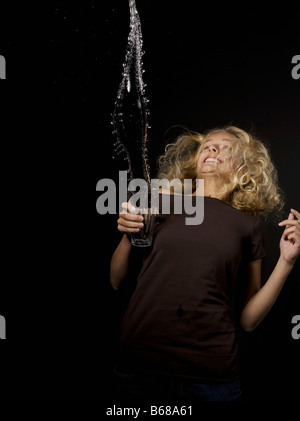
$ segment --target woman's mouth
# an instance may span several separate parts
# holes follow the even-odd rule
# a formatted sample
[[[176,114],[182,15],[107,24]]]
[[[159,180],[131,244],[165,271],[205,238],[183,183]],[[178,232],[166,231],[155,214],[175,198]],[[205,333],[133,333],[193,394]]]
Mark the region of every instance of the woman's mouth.
[[[213,163],[217,163],[215,164],[222,162],[222,161],[217,158],[209,157],[207,157],[204,161],[204,163],[212,162]]]

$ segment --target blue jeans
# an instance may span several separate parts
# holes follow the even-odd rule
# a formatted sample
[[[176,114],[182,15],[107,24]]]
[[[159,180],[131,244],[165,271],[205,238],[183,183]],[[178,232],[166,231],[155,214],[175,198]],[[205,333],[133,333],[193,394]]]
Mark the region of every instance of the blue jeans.
[[[170,376],[159,376],[122,372],[115,368],[112,383],[112,398],[117,400],[132,401],[138,401],[150,403],[156,401],[216,401],[239,401],[241,393],[240,390],[240,381],[238,380],[228,383],[199,383],[190,379]]]

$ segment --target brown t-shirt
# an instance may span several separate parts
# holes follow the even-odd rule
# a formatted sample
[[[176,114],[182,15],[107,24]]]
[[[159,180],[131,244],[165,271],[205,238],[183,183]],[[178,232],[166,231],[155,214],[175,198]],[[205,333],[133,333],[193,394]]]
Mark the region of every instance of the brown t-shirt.
[[[198,381],[219,382],[232,381],[238,377],[237,345],[235,324],[233,320],[231,304],[234,290],[237,283],[246,283],[245,276],[239,276],[250,261],[262,258],[264,254],[261,225],[257,218],[244,213],[217,199],[204,197],[204,219],[201,225],[185,225],[185,212],[179,215],[172,212],[173,200],[184,200],[179,196],[171,196],[171,215],[159,214],[152,247],[146,249],[142,268],[138,277],[137,284],[121,324],[120,346],[118,361],[119,366],[131,370],[174,375],[193,378]]]

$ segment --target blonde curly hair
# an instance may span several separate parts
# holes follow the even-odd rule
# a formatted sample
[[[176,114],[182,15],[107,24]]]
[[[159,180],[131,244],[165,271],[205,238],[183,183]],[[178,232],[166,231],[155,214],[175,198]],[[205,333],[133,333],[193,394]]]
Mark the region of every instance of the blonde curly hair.
[[[167,146],[165,153],[158,158],[158,178],[170,180],[177,179],[181,181],[183,191],[183,179],[192,179],[194,190],[196,185],[197,171],[197,164],[199,155],[205,142],[211,135],[224,132],[234,137],[232,144],[232,156],[231,160],[233,167],[229,180],[223,181],[224,191],[229,198],[229,204],[233,207],[237,209],[256,216],[265,216],[276,213],[279,215],[284,206],[283,193],[278,185],[278,178],[277,171],[273,164],[268,150],[261,140],[257,139],[251,134],[235,126],[230,126],[221,127],[212,129],[203,134],[192,132],[188,132],[181,135],[177,138],[176,142]]]

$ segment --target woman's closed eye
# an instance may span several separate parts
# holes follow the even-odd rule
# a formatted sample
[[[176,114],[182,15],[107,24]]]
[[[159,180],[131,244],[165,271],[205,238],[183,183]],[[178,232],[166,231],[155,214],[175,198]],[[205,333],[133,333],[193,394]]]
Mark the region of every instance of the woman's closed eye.
[[[222,151],[228,152],[232,152],[232,147],[228,145],[224,145],[222,148]]]

